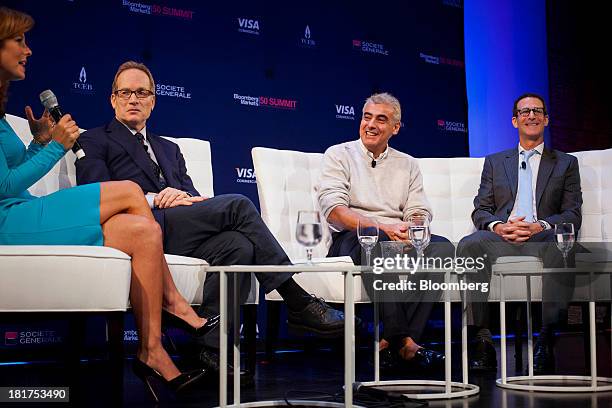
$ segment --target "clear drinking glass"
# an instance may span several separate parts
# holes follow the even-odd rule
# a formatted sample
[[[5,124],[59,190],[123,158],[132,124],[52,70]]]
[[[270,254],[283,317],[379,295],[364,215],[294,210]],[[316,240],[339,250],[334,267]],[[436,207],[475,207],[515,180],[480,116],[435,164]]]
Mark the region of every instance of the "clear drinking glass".
[[[574,226],[572,223],[561,223],[555,225],[555,231],[556,243],[558,248],[561,252],[563,257],[564,263],[564,268],[567,268],[567,257],[574,244],[575,239]]]
[[[298,242],[306,247],[307,257],[308,264],[312,264],[312,248],[321,242],[323,233],[320,214],[318,211],[299,211],[298,213],[296,233],[296,238]]]
[[[409,217],[409,225],[408,230],[411,243],[417,251],[417,257],[422,259],[424,250],[428,245],[430,241],[430,237],[429,216],[422,214],[416,214]]]
[[[378,240],[379,232],[379,227],[378,223],[375,219],[364,217],[360,217],[358,220],[358,224],[357,233],[359,242],[362,247],[365,251],[366,255],[366,266],[372,266],[370,261],[372,248],[375,246]]]

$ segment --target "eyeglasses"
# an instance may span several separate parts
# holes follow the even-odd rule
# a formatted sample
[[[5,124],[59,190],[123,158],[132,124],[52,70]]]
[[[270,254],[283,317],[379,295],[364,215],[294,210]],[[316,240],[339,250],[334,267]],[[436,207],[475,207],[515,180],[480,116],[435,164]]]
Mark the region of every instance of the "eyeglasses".
[[[133,91],[129,89],[120,89],[114,92],[120,98],[125,100],[129,100],[130,99],[132,94],[135,94],[138,99],[145,99],[155,94],[151,91],[146,89],[141,88],[134,91]]]
[[[546,113],[545,112],[544,108],[540,107],[537,107],[533,108],[525,108],[518,110],[517,111],[518,114],[523,117],[527,117],[529,116],[531,112],[533,112],[535,116],[542,116]]]

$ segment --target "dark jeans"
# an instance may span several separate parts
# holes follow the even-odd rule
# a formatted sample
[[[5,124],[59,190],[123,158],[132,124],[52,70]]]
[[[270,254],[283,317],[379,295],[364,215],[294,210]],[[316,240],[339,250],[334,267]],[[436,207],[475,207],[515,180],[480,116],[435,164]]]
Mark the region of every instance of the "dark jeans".
[[[383,324],[383,338],[391,342],[410,336],[414,341],[418,341],[422,334],[434,304],[431,300],[421,302],[379,302],[380,318]],[[361,265],[362,261],[361,247],[355,231],[344,231],[333,234],[333,242],[327,256],[350,256],[356,265]],[[423,253],[427,257],[454,257],[455,248],[446,238],[432,234],[430,243]],[[374,274],[363,274],[362,278],[366,289],[372,288]],[[389,241],[389,237],[382,231],[379,236],[379,241]],[[416,256],[416,252],[413,248],[408,255],[412,257]],[[442,281],[443,277],[439,275],[431,279]],[[380,254],[379,248],[377,252],[373,252],[372,259]],[[368,290],[369,296],[373,298],[372,293]]]
[[[536,256],[541,258],[545,268],[564,267],[563,258],[556,246],[554,232],[551,228],[534,235],[523,244],[511,244],[495,233],[487,230],[480,230],[463,238],[458,244],[457,257],[483,257],[486,253],[485,262],[485,268],[476,273],[466,274],[466,280],[473,282],[490,282],[491,276],[491,266],[500,256]],[[545,275],[542,279],[542,320],[544,326],[554,324],[564,317],[567,310],[567,305],[573,291],[575,274],[563,274]],[[467,297],[468,317],[472,319],[472,324],[478,327],[489,328],[490,324],[490,308],[487,302],[488,293],[480,295],[469,292]],[[568,259],[568,265],[573,265],[573,256],[578,245],[575,245]]]

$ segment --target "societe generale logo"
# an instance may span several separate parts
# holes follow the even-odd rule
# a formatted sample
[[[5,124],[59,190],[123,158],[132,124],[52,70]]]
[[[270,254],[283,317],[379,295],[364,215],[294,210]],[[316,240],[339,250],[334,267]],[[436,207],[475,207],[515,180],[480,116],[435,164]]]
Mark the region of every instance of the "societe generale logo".
[[[18,332],[12,332],[14,331],[8,332],[7,330],[4,337],[5,341],[5,345],[10,346],[17,345],[18,343]]]

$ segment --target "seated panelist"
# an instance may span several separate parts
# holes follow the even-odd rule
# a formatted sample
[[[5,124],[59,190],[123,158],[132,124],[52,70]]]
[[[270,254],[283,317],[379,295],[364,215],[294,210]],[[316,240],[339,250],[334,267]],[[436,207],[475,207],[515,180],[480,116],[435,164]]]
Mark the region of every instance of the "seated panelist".
[[[201,369],[181,374],[161,344],[161,323],[162,313],[186,327],[205,333],[218,325],[218,318],[212,315],[208,320],[197,315],[175,287],[163,254],[162,235],[139,186],[131,181],[108,181],[65,189],[43,197],[32,196],[27,189],[48,173],[73,145],[79,137],[79,128],[70,115],[65,115],[54,125],[47,110],[39,118],[35,118],[30,107],[26,106],[25,111],[33,138],[27,149],[6,120],[4,106],[10,81],[25,80],[27,60],[33,54],[26,42],[25,33],[33,27],[34,21],[29,15],[0,6],[0,245],[84,245],[113,247],[131,256],[131,284],[129,298],[135,317],[139,341],[137,355],[133,365],[135,373],[148,384],[153,377],[177,392],[201,379],[206,371]]]
[[[110,102],[116,115],[107,125],[84,132],[79,140],[86,153],[86,157],[76,162],[77,181],[79,185],[116,180],[129,180],[142,187],[141,199],[146,199],[162,231],[165,253],[205,259],[210,265],[290,265],[290,261],[280,245],[264,223],[252,202],[242,195],[228,194],[209,198],[200,196],[187,172],[183,155],[176,144],[157,135],[146,124],[156,105],[155,86],[152,72],[143,64],[128,60],[119,67],[113,81]],[[305,291],[294,280],[291,273],[257,273],[256,277],[267,293],[276,289],[289,307],[288,324],[325,335],[342,336],[344,327],[343,314]],[[208,273],[205,280],[203,302],[198,314],[205,317],[219,314],[219,274]],[[218,370],[219,332],[215,330],[207,335],[195,339],[202,345],[198,358],[204,367],[214,371]],[[241,301],[246,301],[251,281],[249,274],[239,274]]]
[[[371,95],[364,103],[359,132],[359,139],[332,146],[324,154],[323,167],[317,189],[317,196],[322,213],[334,230],[328,256],[351,256],[355,264],[361,264],[361,248],[356,231],[359,221],[367,225],[373,218],[381,226],[378,241],[403,241],[409,244],[408,227],[410,217],[418,214],[430,220],[432,212],[423,189],[421,172],[414,158],[389,146],[389,140],[399,133],[401,125],[401,107],[399,101],[388,92]],[[381,368],[441,368],[444,358],[442,354],[422,347],[418,343],[431,312],[434,300],[421,297],[412,302],[386,301],[380,303],[380,312],[383,325],[383,339],[380,344]],[[431,243],[425,250],[426,257],[454,257],[454,247],[445,237],[431,235]],[[372,299],[372,274],[364,274],[364,283]],[[412,249],[409,256],[415,257],[416,251]]]
[[[517,130],[519,142],[517,147],[490,155],[485,158],[479,190],[475,198],[472,219],[477,231],[463,238],[457,248],[458,256],[481,257],[486,254],[485,268],[477,274],[468,274],[466,279],[481,282],[490,282],[492,264],[500,256],[528,255],[541,257],[545,267],[563,267],[563,259],[555,244],[554,226],[560,223],[573,223],[576,235],[582,223],[581,210],[582,198],[578,160],[574,156],[546,147],[544,141],[544,131],[550,122],[544,98],[538,94],[528,93],[518,97],[514,102],[511,121]],[[554,328],[567,309],[567,302],[573,290],[573,274],[544,275],[542,282],[542,330],[534,348],[534,372],[540,375],[554,372],[553,337]],[[472,320],[469,333],[472,344],[470,356],[470,370],[496,370],[497,362],[490,331],[489,306],[485,298],[467,295]]]

